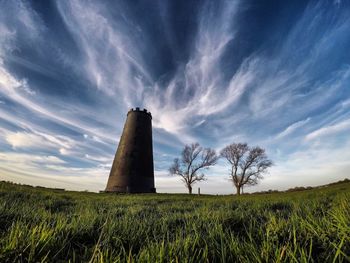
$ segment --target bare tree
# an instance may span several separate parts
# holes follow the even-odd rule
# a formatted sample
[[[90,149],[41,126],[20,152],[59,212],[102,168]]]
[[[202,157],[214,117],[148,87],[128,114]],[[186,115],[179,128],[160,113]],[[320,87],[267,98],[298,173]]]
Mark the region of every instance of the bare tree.
[[[176,175],[180,176],[182,180],[188,189],[190,195],[192,193],[192,185],[198,182],[206,180],[204,173],[198,173],[203,169],[207,169],[211,166],[215,165],[218,158],[214,150],[207,148],[203,148],[197,143],[185,146],[181,154],[181,158],[174,159],[174,163],[169,169],[170,175]]]
[[[244,185],[256,185],[261,178],[262,180],[264,172],[267,172],[267,169],[273,165],[272,161],[268,159],[264,149],[257,147],[259,146],[250,148],[246,143],[234,143],[227,146],[220,152],[220,155],[226,159],[231,165],[230,178],[235,186],[237,191],[237,195],[240,195],[242,189]]]

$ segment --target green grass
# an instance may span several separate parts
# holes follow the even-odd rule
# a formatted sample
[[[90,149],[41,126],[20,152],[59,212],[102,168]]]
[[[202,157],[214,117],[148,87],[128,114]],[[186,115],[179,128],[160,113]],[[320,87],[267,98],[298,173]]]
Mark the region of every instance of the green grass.
[[[160,194],[130,195],[99,194],[79,192],[56,192],[52,190],[40,189],[0,182],[0,262],[157,262],[345,262],[350,260],[350,182],[322,188],[299,192],[235,196],[197,196]]]

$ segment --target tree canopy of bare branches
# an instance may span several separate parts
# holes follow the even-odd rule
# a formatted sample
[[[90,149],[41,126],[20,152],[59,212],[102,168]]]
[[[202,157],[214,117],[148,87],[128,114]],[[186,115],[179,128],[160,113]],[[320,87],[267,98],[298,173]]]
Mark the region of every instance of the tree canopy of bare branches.
[[[200,173],[200,170],[207,169],[211,166],[215,165],[218,158],[215,151],[209,148],[203,148],[197,143],[185,146],[181,154],[181,158],[174,159],[174,163],[169,169],[170,174],[180,176],[182,180],[188,189],[190,195],[192,193],[192,186],[197,182],[206,180],[205,175],[206,174]]]
[[[263,174],[266,173],[268,168],[272,166],[272,161],[268,159],[264,149],[257,146],[251,148],[245,143],[234,143],[227,146],[220,152],[220,156],[225,158],[229,162],[231,166],[230,174],[230,178],[235,186],[237,191],[237,195],[240,195],[242,187],[245,185],[256,185],[259,180],[263,178]]]

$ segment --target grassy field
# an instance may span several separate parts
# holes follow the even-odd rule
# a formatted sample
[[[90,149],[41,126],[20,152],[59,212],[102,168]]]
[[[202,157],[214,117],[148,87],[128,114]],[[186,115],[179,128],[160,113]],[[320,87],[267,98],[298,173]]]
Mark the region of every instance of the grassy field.
[[[56,192],[52,190],[32,188],[0,182],[0,262],[157,262],[343,262],[350,261],[350,182],[301,192],[246,195],[240,197],[232,196],[199,196],[159,194],[128,195],[101,194],[78,192]]]

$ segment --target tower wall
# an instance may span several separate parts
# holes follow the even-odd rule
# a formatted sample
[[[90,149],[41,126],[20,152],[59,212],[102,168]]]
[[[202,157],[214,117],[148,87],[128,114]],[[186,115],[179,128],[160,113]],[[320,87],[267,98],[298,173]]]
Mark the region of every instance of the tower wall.
[[[138,193],[150,193],[155,192],[154,179],[153,154],[152,137],[152,116],[146,109],[142,110],[138,108],[129,110],[117,151],[112,166],[106,188],[105,192]]]

